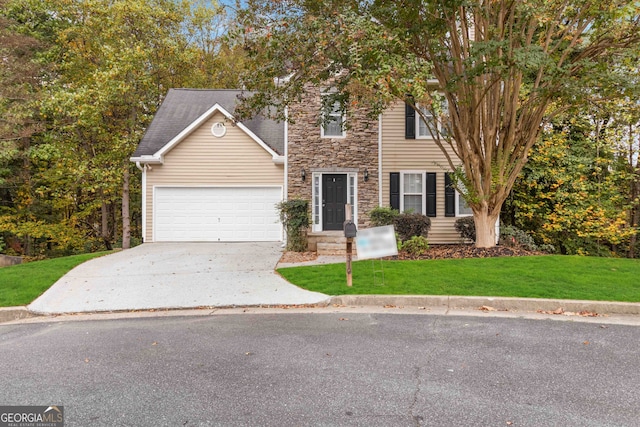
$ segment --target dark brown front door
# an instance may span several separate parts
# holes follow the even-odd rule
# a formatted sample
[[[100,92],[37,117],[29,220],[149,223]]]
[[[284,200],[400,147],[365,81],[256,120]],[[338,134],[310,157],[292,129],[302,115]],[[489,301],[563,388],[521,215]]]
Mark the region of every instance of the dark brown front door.
[[[326,174],[322,175],[323,215],[323,230],[342,230],[345,219],[345,205],[347,202],[347,174]]]

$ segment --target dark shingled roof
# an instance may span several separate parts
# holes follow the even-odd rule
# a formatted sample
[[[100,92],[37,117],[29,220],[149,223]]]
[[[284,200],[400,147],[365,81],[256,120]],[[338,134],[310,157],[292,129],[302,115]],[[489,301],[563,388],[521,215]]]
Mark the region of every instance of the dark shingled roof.
[[[212,107],[217,103],[232,115],[238,102],[238,97],[243,91],[237,90],[170,89],[132,157],[139,157],[145,155],[152,155],[157,152]],[[284,124],[261,117],[256,117],[242,123],[279,155],[284,155]]]

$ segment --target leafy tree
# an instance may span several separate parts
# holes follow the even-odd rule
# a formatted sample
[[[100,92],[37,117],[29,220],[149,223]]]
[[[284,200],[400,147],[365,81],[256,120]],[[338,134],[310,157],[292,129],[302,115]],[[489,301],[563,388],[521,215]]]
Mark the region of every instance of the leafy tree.
[[[627,253],[630,258],[636,258],[640,253],[640,247],[638,238],[640,232],[640,95],[640,47],[614,63],[615,72],[625,74],[628,78],[625,86],[615,85],[614,89],[617,94],[623,96],[614,96],[607,99],[600,108],[600,113],[606,126],[601,127],[602,136],[613,142],[618,161],[618,169],[626,174],[627,179],[620,188],[620,192],[625,195],[628,206],[627,226],[636,231],[630,238]]]
[[[483,248],[495,245],[495,223],[517,177],[527,161],[529,152],[538,138],[543,119],[551,102],[578,103],[593,94],[606,70],[605,60],[637,48],[640,37],[640,5],[636,2],[613,0],[590,2],[583,0],[468,1],[460,0],[376,0],[368,1],[251,0],[241,15],[242,29],[234,34],[243,41],[252,61],[245,85],[259,93],[247,100],[245,114],[254,114],[270,105],[273,117],[285,118],[285,107],[297,100],[308,84],[336,87],[335,98],[342,100],[344,106],[366,105],[374,116],[397,99],[428,109],[440,124],[431,130],[453,169],[459,168],[460,188],[473,212],[477,233],[476,245]],[[424,118],[421,108],[415,111]]]
[[[609,59],[609,84],[588,102],[575,107],[572,111],[560,114],[545,126],[542,141],[535,146],[523,174],[514,187],[513,196],[507,203],[505,221],[526,228],[539,241],[551,242],[566,253],[605,253],[610,249],[633,258],[636,254],[640,199],[640,171],[637,166],[640,149],[640,134],[637,129],[640,124],[640,69],[637,64],[640,50],[636,49],[622,57]]]
[[[194,64],[196,68],[188,83],[189,87],[206,88],[234,89],[240,87],[240,82],[239,78],[246,65],[246,55],[242,47],[234,43],[226,35],[235,24],[233,15],[228,12],[229,8],[221,4],[207,0],[195,0],[191,15],[185,17],[184,30],[186,32],[189,45],[194,51]]]
[[[598,140],[598,122],[583,112],[579,114],[565,115],[557,120],[543,132],[542,139],[531,152],[531,158],[514,188],[513,200],[508,203],[514,211],[515,225],[528,231],[540,244],[551,244],[564,254],[606,255],[620,244],[627,242],[636,232],[627,222],[629,204],[625,193],[620,191],[628,182],[629,176],[625,170],[619,167],[613,144]]]
[[[2,14],[12,19],[19,34],[46,41],[48,48],[38,58],[49,72],[30,87],[36,95],[31,106],[39,132],[30,134],[24,145],[15,152],[28,163],[29,178],[14,198],[14,205],[0,220],[3,229],[23,239],[36,238],[50,252],[54,247],[80,251],[90,249],[100,240],[109,249],[116,239],[116,232],[122,231],[122,247],[129,247],[130,231],[129,187],[138,195],[137,180],[131,185],[129,176],[136,171],[128,159],[169,87],[209,85],[216,65],[213,59],[220,50],[221,35],[212,31],[207,21],[216,19],[221,10],[215,3],[166,0],[2,0],[7,2]],[[12,90],[20,90],[20,84],[11,83]],[[10,125],[13,132],[19,130],[18,125]],[[13,53],[20,52],[14,47],[9,47]]]
[[[11,1],[0,0],[0,56],[2,63],[0,70],[0,230],[7,242],[6,249],[16,253],[21,253],[26,245],[26,252],[30,252],[34,239],[28,228],[20,230],[21,226],[33,216],[36,197],[33,191],[33,173],[31,154],[37,144],[37,137],[45,128],[39,120],[39,111],[38,104],[41,98],[41,88],[50,72],[50,68],[46,60],[47,54],[51,50],[55,26],[51,17],[46,14],[39,3],[25,0],[23,7],[17,9]],[[23,241],[14,238],[15,234],[23,235]]]

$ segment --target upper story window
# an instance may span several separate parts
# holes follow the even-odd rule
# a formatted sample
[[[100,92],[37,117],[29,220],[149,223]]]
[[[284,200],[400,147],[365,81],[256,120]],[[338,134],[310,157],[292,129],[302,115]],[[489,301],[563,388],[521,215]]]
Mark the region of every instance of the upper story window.
[[[331,105],[325,106],[325,110],[321,126],[321,137],[326,138],[340,138],[346,136],[345,127],[345,119],[343,109],[340,100],[335,100]],[[329,99],[325,100],[323,98],[323,104],[326,102],[331,102]],[[329,98],[329,94],[322,96]]]
[[[434,111],[425,107],[417,105],[418,113],[411,105],[407,104],[405,110],[405,139],[435,139],[438,131],[440,135],[446,135],[446,127],[442,124],[447,120],[448,114],[448,105],[445,98],[436,98],[433,102],[439,102],[439,106],[435,110],[436,117]]]
[[[445,99],[442,102],[439,113],[441,120],[439,120],[434,116],[432,111],[427,109],[424,107],[419,107],[422,115],[418,114],[418,120],[416,120],[416,134],[417,138],[424,138],[435,139],[435,134],[436,130],[442,135],[446,134],[446,126],[443,125],[443,120],[448,117],[448,105]]]
[[[424,119],[422,115],[418,115],[417,125],[417,129],[416,134],[418,138],[429,138],[433,139],[434,137],[432,130],[437,128],[437,123],[430,111],[423,107],[419,109],[425,118]]]

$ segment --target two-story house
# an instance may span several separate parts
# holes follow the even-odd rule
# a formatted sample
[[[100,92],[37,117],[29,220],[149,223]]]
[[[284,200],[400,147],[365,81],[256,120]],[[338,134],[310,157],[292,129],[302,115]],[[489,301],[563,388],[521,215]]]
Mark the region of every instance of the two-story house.
[[[401,211],[409,210],[426,214],[432,223],[429,239],[431,243],[456,243],[461,240],[454,228],[456,217],[470,215],[470,211],[450,183],[448,163],[423,122],[413,109],[400,102],[388,109],[376,119],[369,118],[364,109],[350,111],[349,127],[342,126],[344,118],[338,108],[320,122],[318,116],[323,94],[321,90],[307,92],[301,102],[289,107],[290,122],[280,123],[260,117],[239,124],[234,121],[233,114],[240,90],[219,90],[171,89],[131,159],[142,170],[143,214],[143,240],[147,242],[168,241],[280,241],[285,237],[274,205],[285,198],[304,198],[310,202],[312,222],[310,235],[337,234],[342,229],[345,218],[344,204],[351,203],[357,228],[369,227],[369,211],[378,206],[390,206]]]

